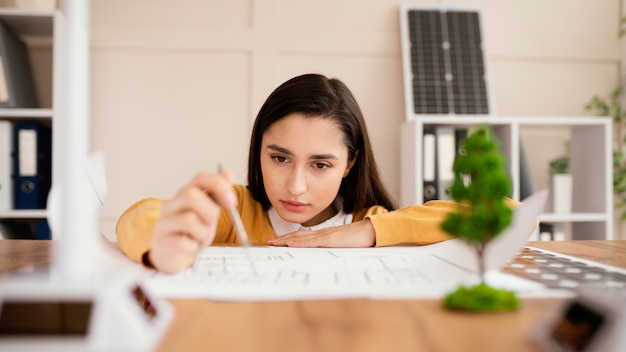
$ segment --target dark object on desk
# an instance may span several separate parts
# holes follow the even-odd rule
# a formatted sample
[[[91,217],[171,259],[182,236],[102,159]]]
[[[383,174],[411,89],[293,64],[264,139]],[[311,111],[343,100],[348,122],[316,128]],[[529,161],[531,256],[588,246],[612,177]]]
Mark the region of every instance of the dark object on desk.
[[[40,219],[33,221],[29,219],[12,219],[10,220],[6,220],[0,221],[0,239],[20,239],[51,240],[51,233],[46,219]]]
[[[0,107],[19,108],[32,108],[37,107],[37,103],[31,67],[27,48],[25,43],[12,33],[9,27],[0,20]]]
[[[594,337],[605,322],[605,313],[595,308],[578,301],[572,301],[564,311],[564,313],[552,328],[550,334],[551,338],[560,345],[565,346],[567,350],[582,351],[588,346]]]
[[[586,295],[577,297],[566,302],[557,310],[548,312],[532,331],[532,339],[545,351],[554,352],[576,352],[580,351],[607,352],[619,352],[624,351],[626,340],[622,338],[623,330],[626,320],[626,311],[623,306],[623,301],[599,299],[595,297]]]
[[[39,122],[33,121],[23,121],[15,124],[14,146],[15,154],[14,163],[15,181],[14,185],[15,209],[42,209],[46,208],[47,197],[51,187],[52,169],[52,151],[51,128]]]
[[[0,338],[4,337],[27,336],[83,336],[87,334],[92,308],[92,302],[88,301],[59,301],[51,300],[49,301],[21,301],[17,302],[7,301],[3,303],[0,309]]]

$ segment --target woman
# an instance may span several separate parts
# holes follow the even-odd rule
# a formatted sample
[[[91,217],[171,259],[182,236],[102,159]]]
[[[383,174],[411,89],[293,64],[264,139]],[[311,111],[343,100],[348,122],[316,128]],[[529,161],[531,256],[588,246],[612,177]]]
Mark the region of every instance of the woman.
[[[118,221],[116,228],[119,247],[132,259],[167,273],[179,272],[193,265],[198,250],[211,243],[238,244],[236,233],[226,211],[222,207],[236,206],[253,243],[259,245],[310,247],[364,247],[403,244],[429,244],[450,238],[439,227],[440,222],[455,207],[453,202],[435,201],[398,210],[381,181],[362,114],[353,94],[341,81],[314,74],[307,74],[287,80],[270,95],[258,113],[252,133],[248,165],[248,186],[232,185],[230,174],[199,173],[169,201],[152,198],[141,200],[125,211]]]

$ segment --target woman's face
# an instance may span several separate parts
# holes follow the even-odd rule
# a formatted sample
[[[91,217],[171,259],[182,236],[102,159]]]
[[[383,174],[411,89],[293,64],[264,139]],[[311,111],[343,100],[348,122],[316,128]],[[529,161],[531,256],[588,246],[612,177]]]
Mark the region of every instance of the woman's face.
[[[308,226],[316,225],[332,217],[337,212],[333,209],[332,204],[337,195],[342,179],[349,173],[348,150],[344,142],[344,136],[338,124],[330,119],[318,117],[307,117],[298,113],[293,113],[277,121],[266,130],[262,138],[260,158],[265,190],[270,202],[283,220]]]

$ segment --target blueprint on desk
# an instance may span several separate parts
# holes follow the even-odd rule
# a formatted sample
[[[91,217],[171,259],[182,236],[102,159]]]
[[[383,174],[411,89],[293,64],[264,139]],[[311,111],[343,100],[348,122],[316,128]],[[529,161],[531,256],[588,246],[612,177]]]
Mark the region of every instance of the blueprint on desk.
[[[316,248],[252,247],[249,252],[255,263],[255,272],[250,265],[245,250],[240,247],[208,247],[200,253],[193,268],[174,275],[153,272],[146,284],[155,295],[176,298],[205,298],[225,300],[258,300],[315,299],[353,297],[382,298],[418,298],[439,297],[455,288],[460,284],[476,284],[479,280],[477,273],[477,259],[475,251],[463,241],[455,239],[425,246],[403,246],[376,248]],[[529,235],[537,225],[537,218],[543,207],[546,195],[543,191],[529,198],[516,208],[513,224],[500,236],[489,244],[486,251],[486,267],[489,272],[486,278],[490,284],[530,295],[550,295],[544,286],[532,281],[498,272],[500,268],[523,248]]]

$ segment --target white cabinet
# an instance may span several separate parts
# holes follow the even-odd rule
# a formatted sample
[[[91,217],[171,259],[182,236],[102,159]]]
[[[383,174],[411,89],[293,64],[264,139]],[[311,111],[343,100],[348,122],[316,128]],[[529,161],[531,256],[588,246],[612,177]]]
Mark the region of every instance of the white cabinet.
[[[60,144],[62,139],[59,124],[59,114],[58,103],[60,94],[59,90],[61,77],[59,63],[60,53],[59,14],[57,10],[29,10],[0,8],[0,19],[15,34],[27,44],[38,103],[38,108],[0,108],[0,120],[9,120],[15,122],[25,120],[35,120],[52,127],[52,180],[59,177]],[[46,210],[16,210],[0,211],[0,222],[10,221],[20,219],[27,221],[41,220],[46,218]]]
[[[423,132],[425,128],[444,126],[467,128],[483,124],[490,124],[508,161],[507,168],[513,184],[513,199],[520,200],[520,136],[525,128],[558,129],[568,129],[571,137],[570,146],[571,171],[574,181],[574,190],[572,200],[572,212],[565,214],[552,213],[549,204],[540,218],[541,222],[547,224],[563,224],[571,229],[569,239],[579,240],[586,239],[614,239],[613,229],[612,154],[612,120],[608,117],[585,117],[581,116],[565,117],[529,117],[453,116],[437,116],[419,115],[402,125],[401,192],[401,205],[418,204],[423,203]]]

